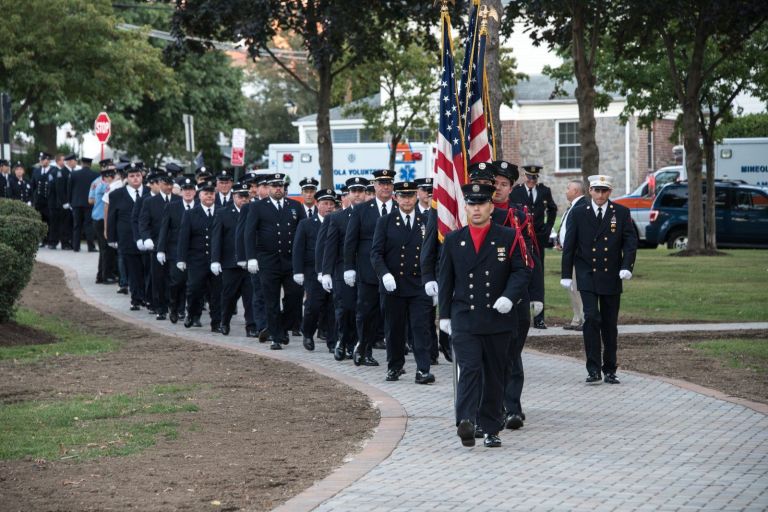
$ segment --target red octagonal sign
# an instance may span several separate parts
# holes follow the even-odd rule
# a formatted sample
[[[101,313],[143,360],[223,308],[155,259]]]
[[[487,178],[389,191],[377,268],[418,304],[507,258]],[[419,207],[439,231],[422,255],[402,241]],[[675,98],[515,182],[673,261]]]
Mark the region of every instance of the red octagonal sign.
[[[97,117],[94,124],[94,131],[100,143],[105,144],[109,140],[111,133],[111,120],[106,112],[100,112]]]

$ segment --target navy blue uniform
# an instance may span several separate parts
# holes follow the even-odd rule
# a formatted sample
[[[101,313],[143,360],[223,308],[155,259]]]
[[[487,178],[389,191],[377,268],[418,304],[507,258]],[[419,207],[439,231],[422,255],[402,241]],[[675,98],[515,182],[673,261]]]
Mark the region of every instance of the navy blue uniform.
[[[138,233],[141,240],[152,240],[155,248],[150,254],[149,269],[151,278],[152,302],[157,313],[163,315],[167,313],[170,297],[170,271],[168,265],[161,265],[155,257],[159,246],[160,233],[166,212],[171,203],[181,201],[181,197],[170,194],[164,197],[159,193],[142,201],[138,218]]]
[[[221,279],[222,283],[221,300],[221,319],[222,326],[229,326],[237,304],[238,298],[242,297],[247,332],[256,328],[251,300],[253,295],[250,277],[246,269],[239,267],[236,249],[238,219],[242,213],[234,206],[234,202],[228,205],[217,210],[213,225],[211,255],[212,262],[218,262],[222,267]]]
[[[68,183],[68,201],[71,207],[73,227],[72,234],[72,246],[74,251],[79,251],[83,234],[85,235],[89,251],[95,250],[94,236],[95,236],[91,214],[92,207],[88,202],[88,198],[92,183],[100,175],[89,167],[84,167],[80,169],[72,171]]]
[[[257,274],[249,274],[249,279],[251,283],[252,296],[251,299],[251,306],[256,329],[259,331],[266,329],[267,325],[266,309],[259,275]],[[249,202],[244,204],[241,208],[236,229],[236,257],[238,262],[247,262],[245,247],[245,228],[249,207],[256,201],[260,199],[251,199]]]
[[[337,331],[335,323],[335,305],[332,291],[329,295],[329,299],[324,311],[322,311],[318,326],[318,330],[323,330],[326,334],[326,342],[329,348],[334,347],[337,341]],[[322,275],[322,265],[327,243],[327,239],[330,214],[322,222],[318,232],[315,247],[315,268],[314,266],[315,277]]]
[[[148,188],[142,187],[138,197],[136,195],[137,191],[131,187],[123,186],[109,193],[108,230],[108,243],[118,243],[118,251],[125,263],[128,276],[132,306],[141,306],[145,300],[145,288],[144,267],[141,254],[136,245],[132,221],[133,211],[138,200],[150,193]]]
[[[19,180],[14,176],[9,175],[8,180],[8,184],[6,192],[8,198],[19,200],[30,205],[33,198],[33,191],[31,183],[23,178]]]
[[[316,263],[315,259],[318,235],[322,225],[326,222],[327,218],[322,221],[316,214],[299,222],[294,240],[292,256],[293,274],[304,274],[304,290],[306,294],[305,307],[301,328],[304,338],[313,338],[323,313],[327,313],[331,301],[331,297],[317,280]]]
[[[371,251],[371,262],[379,281],[388,273],[395,277],[396,289],[388,293],[381,283],[379,291],[383,294],[388,369],[397,371],[403,368],[405,362],[406,332],[409,325],[413,336],[414,356],[419,371],[426,373],[430,371],[431,346],[428,321],[433,300],[427,296],[421,281],[420,258],[421,249],[426,233],[426,226],[421,216],[414,210],[409,215],[410,229],[404,221],[399,210],[395,211],[377,220]]]
[[[195,202],[188,206],[183,200],[169,204],[162,221],[157,240],[152,239],[156,244],[157,252],[165,253],[169,276],[169,309],[172,315],[184,316],[186,301],[186,273],[179,270],[176,266],[178,260],[177,255],[179,231],[183,217],[186,211],[194,207]]]
[[[64,208],[64,204],[68,204],[69,200],[68,189],[71,170],[65,166],[54,173],[52,193],[49,197],[49,208],[52,221],[53,239],[53,243],[61,242],[62,249],[72,247],[72,215],[70,211]]]
[[[587,360],[587,371],[593,373],[615,373],[617,366],[616,356],[617,348],[617,326],[622,284],[619,274],[621,270],[633,270],[638,242],[636,232],[632,223],[629,210],[624,206],[608,201],[603,206],[603,219],[599,224],[591,201],[586,199],[573,208],[568,216],[562,260],[562,278],[571,279],[575,266],[576,282],[582,299],[584,311],[583,335]],[[601,341],[604,348],[601,365]]]
[[[33,191],[33,206],[41,214],[42,220],[48,225],[48,230],[44,240],[47,245],[52,245],[52,224],[49,211],[48,200],[50,194],[55,173],[58,169],[54,166],[50,166],[47,168],[35,167],[33,170],[31,183]]]
[[[321,273],[333,276],[333,297],[337,338],[340,343],[340,348],[347,352],[351,351],[357,339],[355,312],[357,297],[357,288],[347,286],[343,280],[344,266],[344,249],[345,237],[350,217],[354,208],[350,207],[343,210],[335,212],[327,217],[328,226],[321,265]]]

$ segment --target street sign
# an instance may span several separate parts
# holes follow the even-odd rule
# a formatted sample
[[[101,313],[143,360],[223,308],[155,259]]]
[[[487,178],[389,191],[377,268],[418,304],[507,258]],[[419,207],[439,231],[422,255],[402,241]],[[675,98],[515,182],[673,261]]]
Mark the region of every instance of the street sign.
[[[232,135],[231,164],[234,167],[239,167],[244,166],[245,144],[246,133],[244,129],[238,128],[234,128]]]
[[[186,151],[192,153],[195,151],[194,128],[194,116],[187,114],[183,114],[183,121],[185,128],[185,145]]]
[[[94,131],[97,138],[102,145],[107,143],[111,135],[111,120],[106,112],[100,112],[97,117],[94,124]]]

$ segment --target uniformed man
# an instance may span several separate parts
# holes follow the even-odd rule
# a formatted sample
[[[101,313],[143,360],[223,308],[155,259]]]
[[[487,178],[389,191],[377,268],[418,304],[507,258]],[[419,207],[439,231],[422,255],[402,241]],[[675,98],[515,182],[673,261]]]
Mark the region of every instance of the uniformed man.
[[[567,185],[566,192],[566,196],[569,206],[565,211],[562,217],[558,231],[551,232],[554,248],[561,253],[567,230],[567,223],[571,210],[576,206],[586,201],[584,193],[584,182],[580,179],[573,179]],[[579,291],[578,291],[576,279],[572,279],[572,283],[568,291],[570,301],[573,313],[572,320],[562,327],[563,329],[581,331],[583,330],[584,317],[583,308]]]
[[[430,355],[431,341],[428,320],[433,301],[422,288],[419,258],[426,231],[425,219],[416,210],[416,184],[412,182],[401,182],[394,185],[394,190],[399,208],[378,219],[370,252],[371,261],[380,283],[384,311],[388,370],[386,376],[386,381],[397,381],[404,371],[406,344],[406,333],[408,326],[413,336],[413,349],[417,367],[415,378],[416,384],[430,384],[436,380],[430,372]]]
[[[414,182],[417,187],[417,197],[418,201],[417,205],[417,209],[420,214],[425,216],[425,222],[427,218],[426,215],[430,212],[431,207],[433,188],[433,179],[429,177],[415,179]]]
[[[465,201],[468,225],[446,236],[440,259],[439,296],[440,328],[451,335],[458,371],[456,390],[456,413],[457,433],[464,446],[473,446],[475,442],[475,429],[474,420],[479,412],[479,421],[485,434],[485,447],[499,447],[501,443],[498,433],[503,424],[502,410],[505,368],[512,327],[511,312],[521,299],[528,284],[529,272],[522,256],[515,231],[491,222],[493,187],[489,185],[469,184],[462,187]]]
[[[126,167],[127,175],[125,184],[109,193],[109,204],[107,226],[107,239],[110,246],[116,249],[123,260],[129,284],[131,299],[131,311],[137,311],[145,302],[145,293],[144,270],[140,248],[136,242],[132,222],[133,209],[140,198],[149,195],[149,189],[142,185],[142,169],[133,162]]]
[[[587,384],[600,384],[602,368],[605,383],[619,384],[616,374],[617,364],[617,326],[622,286],[622,281],[631,279],[638,241],[628,208],[608,200],[612,190],[612,177],[604,175],[594,175],[589,177],[591,201],[584,202],[570,211],[563,250],[561,284],[565,289],[570,288],[574,270],[584,309],[583,335],[587,362]]]
[[[53,183],[53,202],[49,201],[50,210],[54,225],[54,242],[60,242],[62,250],[72,250],[72,221],[71,206],[69,202],[69,184],[70,174],[74,171],[77,161],[77,156],[74,154],[68,154],[63,159],[63,165],[56,171]]]
[[[0,197],[4,198],[8,198],[10,195],[10,182],[15,176],[11,173],[10,164],[8,160],[4,159],[0,159]]]
[[[181,201],[171,202],[165,212],[158,237],[156,261],[162,265],[167,265],[169,273],[169,320],[175,324],[178,320],[186,317],[185,309],[186,301],[186,290],[187,274],[176,266],[178,259],[178,245],[179,233],[184,215],[196,206],[196,181],[189,177],[182,177],[177,181],[181,190]]]
[[[48,198],[51,192],[51,183],[55,175],[55,167],[51,166],[51,154],[42,151],[39,155],[39,165],[33,169],[32,177],[33,197],[33,206],[41,214],[42,220],[47,224],[48,229],[43,241],[46,246],[51,249],[57,248],[53,242],[53,227],[48,204]]]
[[[317,239],[315,243],[314,260],[314,271],[321,290],[329,297],[320,313],[317,334],[318,338],[325,341],[331,353],[334,353],[337,341],[337,331],[335,323],[335,306],[333,300],[332,289],[326,291],[322,285],[322,265],[327,243],[328,226],[330,222],[326,222],[331,214],[336,212],[340,206],[340,197],[334,192],[334,197],[333,205],[327,215],[325,215],[317,234]]]
[[[351,215],[356,208],[360,208],[365,201],[365,192],[369,182],[366,178],[353,177],[346,180],[347,193],[349,206],[330,215],[328,219],[327,235],[321,270],[322,274],[321,281],[324,289],[333,293],[337,341],[334,351],[334,359],[340,361],[353,356],[353,349],[357,339],[356,308],[358,288],[347,286],[344,279],[345,257],[344,249],[346,236]]]
[[[376,194],[376,190],[374,184],[369,184],[366,188],[366,201],[370,200],[374,198]]]
[[[176,267],[183,272],[187,272],[187,316],[184,323],[185,327],[202,327],[201,317],[206,294],[210,297],[209,307],[211,332],[219,332],[221,323],[220,299],[221,295],[221,278],[211,271],[211,238],[215,212],[215,181],[209,180],[199,185],[198,189],[199,203],[183,215],[179,233]]]
[[[92,182],[100,176],[91,169],[92,158],[82,157],[82,168],[74,169],[71,173],[68,185],[68,201],[71,209],[73,222],[72,245],[74,251],[79,253],[82,237],[85,235],[89,252],[96,252],[95,241],[95,235],[91,215],[91,205],[87,202]]]
[[[212,262],[209,270],[215,275],[221,274],[222,287],[221,298],[221,334],[226,335],[230,333],[230,322],[236,308],[237,301],[241,296],[243,301],[246,333],[246,337],[258,337],[259,332],[256,327],[251,301],[253,296],[250,277],[246,269],[238,263],[236,248],[237,225],[243,206],[248,203],[250,194],[250,182],[247,180],[234,186],[232,202],[228,206],[220,208],[214,219],[212,239]]]
[[[232,191],[234,175],[234,169],[223,169],[216,178],[216,183],[215,206],[218,208],[223,208],[231,204],[232,200]]]
[[[312,177],[308,177],[303,179],[299,182],[305,213],[308,218],[315,214],[317,210],[315,195],[320,184],[316,178]]]
[[[7,198],[19,200],[30,206],[32,205],[33,193],[32,186],[30,182],[26,180],[24,167],[20,162],[16,162],[13,168],[14,174],[7,179]]]
[[[96,284],[116,284],[116,257],[114,249],[108,246],[105,234],[105,204],[103,199],[109,187],[115,176],[115,170],[112,159],[105,159],[99,162],[100,171],[99,176],[93,181],[89,191],[88,202],[91,207],[90,216],[96,240],[98,244],[99,260],[96,280]]]
[[[284,190],[285,173],[275,173],[268,176],[270,194],[268,199],[251,203],[247,215],[245,227],[245,249],[248,271],[253,274],[259,273],[266,308],[268,329],[272,338],[271,349],[276,350],[282,349],[281,345],[289,342],[288,331],[295,324],[301,305],[302,289],[293,281],[292,262],[292,245],[298,223],[305,215],[303,208],[296,201],[286,200]],[[280,306],[281,289],[284,293],[283,310],[281,315]]]
[[[166,319],[168,312],[170,297],[170,272],[169,267],[159,262],[156,256],[158,251],[161,227],[171,203],[181,201],[181,197],[172,195],[173,180],[172,173],[162,170],[156,177],[158,190],[155,195],[142,201],[139,217],[139,236],[143,241],[144,248],[150,255],[150,272],[152,283],[152,302],[157,315],[156,319],[161,321]]]
[[[533,217],[536,245],[536,251],[540,259],[542,276],[545,269],[544,263],[545,257],[544,250],[557,214],[557,206],[552,197],[550,188],[539,182],[542,169],[542,165],[530,164],[523,166],[525,182],[515,187],[509,197],[512,202],[526,205]],[[546,329],[546,324],[544,320],[544,309],[534,317],[534,327],[540,329]],[[542,304],[544,300],[543,288],[541,294]]]
[[[160,170],[157,168],[146,169],[142,161],[137,161],[136,165],[142,169],[143,181],[145,187],[149,189],[149,194],[138,199],[132,213],[132,225],[134,240],[141,253],[141,260],[143,268],[145,294],[145,305],[148,314],[157,315],[156,306],[154,302],[154,294],[152,290],[151,269],[151,255],[149,249],[144,246],[144,238],[140,235],[139,226],[139,216],[141,212],[144,201],[150,199],[159,193],[159,182]]]
[[[381,300],[378,284],[378,279],[371,263],[370,252],[376,223],[380,217],[387,215],[397,208],[397,204],[392,200],[394,172],[387,169],[382,169],[373,172],[374,179],[375,197],[367,201],[352,211],[345,236],[344,255],[344,280],[347,286],[357,286],[356,322],[358,341],[353,354],[354,365],[378,366],[378,362],[369,354],[374,345],[382,322]]]
[[[299,222],[294,239],[292,256],[293,278],[297,285],[303,286],[306,296],[305,307],[301,329],[303,336],[303,346],[310,351],[315,349],[314,335],[318,328],[322,315],[328,313],[331,297],[323,288],[317,278],[315,257],[319,232],[327,217],[334,210],[336,195],[332,189],[325,189],[319,190],[313,189],[315,192],[309,210],[313,212],[311,216]],[[305,195],[305,180],[302,180],[302,195]],[[333,352],[334,345],[328,343],[329,352]],[[307,204],[305,199],[305,209]]]
[[[347,209],[350,205],[349,195],[349,191],[346,184],[341,186],[340,195],[341,209]]]

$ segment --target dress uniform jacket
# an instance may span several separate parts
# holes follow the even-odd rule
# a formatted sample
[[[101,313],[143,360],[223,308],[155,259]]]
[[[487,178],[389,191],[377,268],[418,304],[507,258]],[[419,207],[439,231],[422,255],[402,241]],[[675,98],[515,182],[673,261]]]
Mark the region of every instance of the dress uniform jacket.
[[[590,292],[600,295],[616,295],[622,293],[622,284],[619,274],[620,270],[633,270],[638,242],[636,232],[632,224],[629,210],[623,206],[609,201],[605,203],[602,221],[599,225],[591,200],[581,202],[572,209],[567,221],[565,242],[563,246],[562,267],[562,278],[572,278],[574,266],[578,290]]]
[[[144,240],[151,239],[155,246],[155,250],[159,251],[159,243],[160,233],[164,218],[172,203],[181,202],[181,197],[171,194],[168,195],[168,201],[165,200],[162,195],[158,193],[154,196],[147,198],[141,202],[138,220],[138,231],[139,239]]]
[[[239,268],[237,264],[236,249],[236,232],[239,218],[241,214],[231,202],[228,206],[217,209],[213,224],[212,235],[212,248],[211,261],[220,263],[223,269],[228,269]]]
[[[439,292],[440,319],[451,319],[453,332],[468,332],[474,334],[494,334],[512,331],[509,314],[503,315],[492,308],[495,302],[502,294],[517,305],[525,295],[530,273],[521,255],[520,248],[515,245],[513,255],[509,254],[514,244],[515,234],[513,230],[492,223],[478,254],[476,253],[468,226],[447,234],[443,247],[440,261]]]
[[[315,214],[310,218],[303,219],[298,225],[294,240],[292,255],[292,265],[294,274],[304,274],[305,281],[311,279],[316,281],[315,263],[317,242],[319,232],[323,223]]]
[[[237,262],[247,261],[245,246],[245,228],[249,207],[255,202],[260,199],[250,199],[248,202],[242,205],[238,218],[238,222],[236,228],[236,241],[235,245]]]
[[[186,206],[183,200],[179,201],[173,201],[168,206],[165,212],[156,243],[157,252],[165,252],[167,260],[174,262],[178,261],[177,254],[179,232],[184,214],[186,210]]]
[[[381,216],[376,199],[371,199],[353,208],[347,228],[344,245],[344,270],[356,270],[357,274],[356,279],[363,283],[373,285],[378,284],[378,279],[371,263],[370,253],[376,224]],[[393,200],[390,213],[397,210],[396,204]]]
[[[347,228],[352,213],[355,208],[349,207],[343,210],[335,212],[328,216],[327,221],[327,231],[325,248],[321,265],[321,270],[323,274],[327,274],[333,276],[334,281],[340,281],[343,285],[344,259],[344,246]],[[336,292],[336,286],[334,283],[334,289]]]
[[[43,175],[43,169],[38,166],[33,169],[31,183],[33,190],[33,204],[36,208],[47,207],[47,203],[49,194],[49,175],[58,169],[54,166],[49,166],[47,172]]]
[[[139,201],[150,194],[148,187],[142,187],[143,194],[136,201],[131,197],[136,192],[131,187],[125,186],[117,189],[110,193],[110,199],[108,217],[108,243],[118,242],[118,251],[122,254],[141,254],[136,245],[136,237],[134,236],[133,219],[133,211]]]
[[[222,208],[227,206],[231,206],[233,203],[233,194],[234,193],[230,192],[227,200],[227,196],[222,196],[219,192],[215,192],[215,209]]]
[[[183,216],[179,232],[177,255],[177,260],[186,263],[189,270],[194,272],[201,271],[208,272],[211,261],[211,240],[214,218],[216,210],[214,205],[214,214],[210,216],[207,215],[202,205],[199,203]]]
[[[554,224],[557,212],[557,206],[552,197],[551,189],[543,184],[536,184],[536,199],[532,207],[529,203],[529,199],[527,187],[522,183],[513,188],[509,199],[511,203],[518,203],[522,205],[528,205],[530,213],[533,215],[534,229],[537,237],[540,243],[547,240]]]
[[[293,240],[299,221],[305,218],[304,210],[297,202],[283,199],[282,211],[278,212],[276,207],[268,197],[262,200],[253,202],[248,209],[245,227],[245,244],[246,260],[257,259],[260,269],[280,270],[290,272],[292,264],[291,258]]]
[[[9,176],[8,180],[7,197],[12,199],[16,199],[28,204],[31,204],[33,193],[31,184],[23,178],[20,180],[13,176]]]
[[[69,203],[69,184],[71,172],[68,167],[64,166],[55,173],[55,178],[54,182],[55,190],[55,205],[48,205],[57,208],[63,208],[63,205]],[[87,202],[87,195],[86,200]]]
[[[330,221],[330,217],[336,212],[333,212],[327,216],[321,224],[317,234],[317,239],[315,245],[315,252],[314,259],[315,265],[314,270],[315,274],[323,274],[322,267],[327,242],[328,228]]]
[[[10,182],[12,178],[15,179],[15,177],[10,174],[6,175],[0,173],[0,197],[5,198],[10,197]]]
[[[379,280],[388,272],[394,276],[397,288],[390,295],[405,297],[425,295],[421,280],[420,255],[426,232],[426,226],[421,216],[415,212],[411,212],[412,225],[409,231],[402,219],[401,212],[397,210],[378,220],[371,249],[371,263]],[[380,283],[380,293],[387,293],[384,287]]]
[[[72,171],[69,177],[68,184],[67,202],[74,208],[89,208],[88,198],[91,185],[95,179],[99,177],[99,174],[88,167],[83,168]]]

